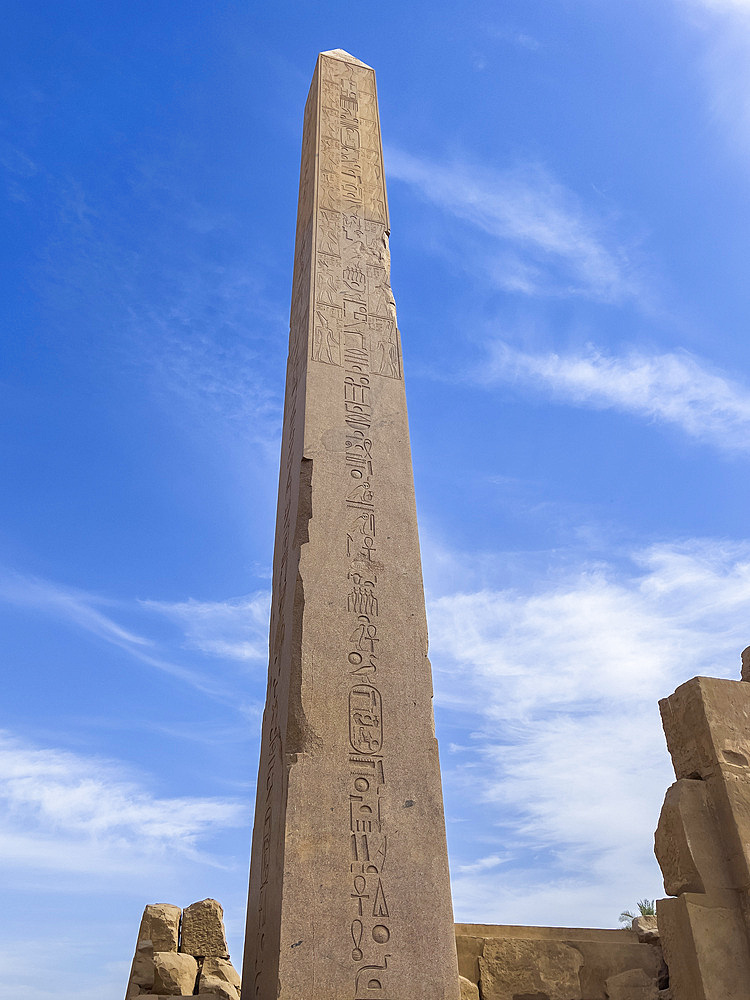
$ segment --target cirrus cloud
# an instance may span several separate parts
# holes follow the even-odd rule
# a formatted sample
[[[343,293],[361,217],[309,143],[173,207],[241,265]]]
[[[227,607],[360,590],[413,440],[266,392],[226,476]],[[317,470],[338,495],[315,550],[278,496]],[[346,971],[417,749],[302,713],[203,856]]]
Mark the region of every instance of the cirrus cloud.
[[[692,437],[728,450],[745,451],[750,449],[750,389],[687,352],[655,354],[635,351],[618,356],[605,354],[592,346],[582,352],[562,354],[553,352],[535,353],[525,352],[499,340],[492,346],[490,364],[482,367],[476,378],[486,384],[509,382],[541,389],[561,402],[598,409],[612,409],[676,427]]]

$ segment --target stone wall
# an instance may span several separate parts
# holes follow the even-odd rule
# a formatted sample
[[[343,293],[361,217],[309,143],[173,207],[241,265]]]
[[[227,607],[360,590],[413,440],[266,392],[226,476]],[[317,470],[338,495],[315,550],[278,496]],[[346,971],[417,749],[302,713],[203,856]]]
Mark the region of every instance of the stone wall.
[[[743,652],[743,681],[696,677],[677,688],[674,694],[660,702],[663,724],[677,780],[667,791],[655,837],[655,852],[663,874],[666,893],[672,898],[657,901],[657,912],[674,1000],[750,1000],[750,683],[750,649]]]
[[[455,924],[462,1000],[498,1000],[666,1000],[668,994],[659,991],[665,972],[655,918],[638,921],[636,930],[613,930]],[[169,998],[202,997],[206,1000],[239,1000],[241,979],[229,960],[221,905],[209,898],[182,910],[170,904],[152,904],[144,909],[125,1000],[143,996]]]
[[[456,939],[463,1000],[481,996],[481,1000],[665,1000],[670,994],[658,988],[666,983],[666,974],[655,921],[632,930],[620,930],[461,924],[456,924]]]
[[[181,911],[179,907],[168,904],[152,904],[145,907],[139,930],[133,962],[126,992],[126,1000],[143,996],[166,998],[201,997],[213,1000],[240,1000],[240,977],[229,960],[221,905],[214,899],[206,899],[195,903]]]

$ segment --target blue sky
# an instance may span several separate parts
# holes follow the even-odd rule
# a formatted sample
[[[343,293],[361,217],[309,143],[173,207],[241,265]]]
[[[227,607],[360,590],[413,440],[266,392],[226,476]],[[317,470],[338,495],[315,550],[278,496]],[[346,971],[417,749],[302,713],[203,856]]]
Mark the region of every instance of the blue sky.
[[[750,225],[750,3],[742,0],[506,0],[502,3],[304,4],[34,3],[6,3],[1,76],[2,346],[0,540],[0,643],[4,680],[0,722],[0,878],[6,888],[0,987],[22,1000],[90,1000],[122,991],[144,903],[216,897],[224,904],[233,957],[240,959],[267,646],[267,621],[302,111],[317,52],[341,46],[377,69],[392,225],[392,279],[402,331],[456,919],[483,922],[615,926],[621,909],[662,892],[651,839],[671,773],[655,702],[695,673],[739,678],[739,651],[750,642],[750,538],[747,525],[747,475],[750,458]]]

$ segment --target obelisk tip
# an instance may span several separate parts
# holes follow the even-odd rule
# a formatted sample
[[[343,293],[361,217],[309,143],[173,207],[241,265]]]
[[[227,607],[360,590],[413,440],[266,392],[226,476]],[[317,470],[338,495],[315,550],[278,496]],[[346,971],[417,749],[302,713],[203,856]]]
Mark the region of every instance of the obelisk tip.
[[[335,58],[340,60],[345,61],[370,69],[372,68],[362,61],[358,59],[342,49],[335,49],[321,52],[321,55]]]

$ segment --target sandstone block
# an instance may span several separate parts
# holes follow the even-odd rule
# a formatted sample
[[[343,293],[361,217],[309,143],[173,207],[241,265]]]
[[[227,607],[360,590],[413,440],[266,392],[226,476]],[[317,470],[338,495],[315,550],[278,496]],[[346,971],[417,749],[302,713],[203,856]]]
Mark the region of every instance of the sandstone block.
[[[209,957],[204,960],[199,981],[199,988],[201,992],[222,997],[226,1000],[238,1000],[241,981],[239,975],[230,962],[224,959]]]
[[[606,989],[609,1000],[659,1000],[659,993],[656,980],[651,978],[641,969],[633,969],[606,979]]]
[[[718,892],[711,894],[686,893],[675,899],[657,900],[657,915],[665,959],[669,968],[670,988],[677,1000],[750,1000],[750,955],[748,951],[747,938],[737,892]]]
[[[479,957],[480,977],[480,992],[483,1000],[515,1000],[520,996],[543,996],[550,1000],[570,1000],[581,995],[579,971],[583,963],[582,955],[576,948],[554,941],[508,939],[486,940],[483,955]]]
[[[178,951],[179,930],[181,911],[179,907],[169,904],[152,904],[145,907],[142,918],[138,935],[138,941],[150,940],[153,944],[153,951],[158,952]]]
[[[704,677],[696,677],[677,688],[673,695],[659,702],[665,734],[677,778],[707,778],[721,769],[738,769],[745,775],[750,774],[750,685],[743,682]]]
[[[655,853],[664,877],[665,892],[669,895],[677,896],[684,892],[704,892],[714,888],[731,888],[733,883],[719,828],[712,806],[708,782],[683,778],[672,785],[667,791],[655,835]]]
[[[170,952],[154,952],[154,980],[153,993],[166,996],[192,995],[195,987],[198,973],[198,965],[196,960],[192,955]]]
[[[480,995],[477,985],[462,976],[459,976],[460,994],[460,1000],[480,1000]]]
[[[646,915],[637,917],[633,920],[632,927],[638,937],[639,942],[644,943],[656,943],[659,939],[659,934],[656,915]]]
[[[707,881],[706,891],[712,886],[744,889],[750,885],[750,686],[747,682],[698,677],[678,687],[674,694],[660,703],[667,742],[678,778],[702,779],[705,783],[708,800],[720,834],[711,855],[726,869],[728,876]]]
[[[746,647],[741,654],[741,679],[746,682],[750,680],[750,647]]]
[[[138,940],[131,970],[126,998],[137,996],[142,992],[147,992],[152,989],[154,980],[154,950],[151,940]]]
[[[239,992],[235,987],[225,981],[213,976],[208,976],[201,980],[202,983],[201,988],[204,993],[210,996],[215,1000],[239,1000]]]
[[[209,898],[192,904],[183,911],[180,952],[197,957],[215,957],[228,959],[229,957],[223,922],[223,910],[218,901]]]
[[[221,958],[209,957],[204,960],[202,970],[202,974],[216,976],[226,982],[236,987],[240,987],[240,977],[230,960]]]

